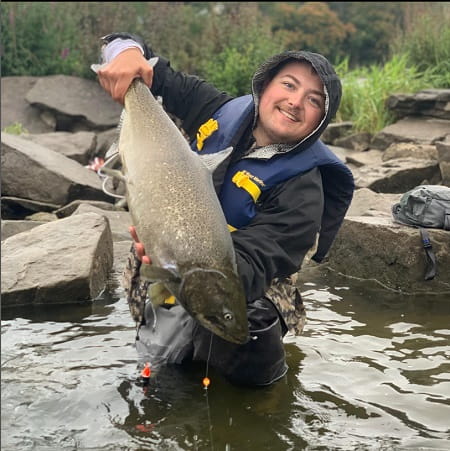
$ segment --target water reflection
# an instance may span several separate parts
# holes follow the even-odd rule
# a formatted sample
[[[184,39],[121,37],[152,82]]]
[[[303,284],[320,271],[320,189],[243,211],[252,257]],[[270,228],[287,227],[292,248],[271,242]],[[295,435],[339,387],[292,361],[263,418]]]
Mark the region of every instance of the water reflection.
[[[308,322],[303,337],[287,337],[286,348],[290,370],[284,379],[270,387],[255,389],[232,386],[209,368],[211,386],[206,392],[200,384],[207,368],[201,364],[155,369],[148,386],[142,386],[134,343],[134,329],[123,294],[119,288],[106,293],[92,304],[21,309],[3,313],[2,325],[2,450],[41,450],[86,449],[119,450],[267,450],[330,449],[343,450],[366,449],[447,449],[449,438],[450,398],[449,331],[450,307],[447,300],[436,296],[419,297],[403,296],[353,281],[334,279],[328,275],[301,286],[308,312]]]

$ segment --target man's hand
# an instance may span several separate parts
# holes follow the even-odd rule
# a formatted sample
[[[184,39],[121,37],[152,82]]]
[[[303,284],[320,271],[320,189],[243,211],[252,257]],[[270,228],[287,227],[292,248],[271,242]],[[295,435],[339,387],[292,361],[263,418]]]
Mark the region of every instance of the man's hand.
[[[142,78],[145,84],[151,88],[153,77],[153,69],[143,55],[139,48],[134,47],[125,50],[117,55],[110,63],[104,66],[97,71],[99,82],[105,91],[107,91],[115,101],[124,104],[124,97],[133,79],[138,78]]]
[[[142,263],[147,264],[151,264],[151,260],[150,257],[145,254],[145,248],[143,244],[139,241],[136,230],[134,226],[130,226],[129,228],[129,232],[133,239],[136,252],[138,258]]]

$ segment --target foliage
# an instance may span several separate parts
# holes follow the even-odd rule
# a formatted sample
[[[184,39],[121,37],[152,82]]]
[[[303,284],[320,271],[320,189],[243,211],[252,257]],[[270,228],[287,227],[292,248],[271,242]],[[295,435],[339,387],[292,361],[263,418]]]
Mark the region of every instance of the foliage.
[[[394,121],[392,114],[385,106],[386,101],[392,93],[413,93],[429,87],[430,79],[424,77],[417,67],[408,65],[406,55],[398,55],[382,66],[373,65],[355,70],[349,70],[348,60],[342,61],[336,68],[338,74],[341,78],[343,86],[343,95],[338,120],[353,121],[353,128],[358,131],[366,131],[370,133],[375,133]]]
[[[415,14],[410,10],[407,16],[407,22],[405,25],[405,31],[399,34],[392,44],[392,53],[405,54],[407,58],[408,64],[415,66],[429,79],[433,86],[450,89],[450,8],[438,2],[433,2],[433,9],[430,10],[427,5],[427,13]]]
[[[290,3],[282,2],[278,2],[273,14],[276,19],[273,23],[273,29],[284,41],[286,48],[306,50],[324,54],[330,61],[335,61],[344,56],[344,50],[342,44],[354,33],[355,29],[353,25],[349,24],[343,24],[335,12],[331,10],[325,2],[307,2],[298,7]]]
[[[375,63],[382,63],[388,60],[390,56],[389,48],[391,43],[394,38],[402,28],[402,22],[406,6],[412,4],[409,2],[328,2],[330,8],[337,13],[339,18],[352,24],[354,32],[341,44],[349,58],[351,67],[356,67],[360,65],[367,65]]]
[[[16,135],[27,134],[28,134],[28,130],[21,123],[17,122],[14,123],[5,127],[2,131],[2,132]]]
[[[243,95],[251,92],[251,78],[258,66],[270,56],[283,50],[282,43],[273,37],[270,30],[270,25],[262,20],[257,20],[258,16],[248,11],[243,15],[241,10],[239,16],[240,18],[228,32],[226,38],[220,40],[221,46],[217,45],[212,52],[218,52],[208,59],[203,59],[200,68],[200,74],[206,79],[220,89],[232,95]],[[213,26],[211,31],[217,28]],[[242,25],[242,21],[247,22]]]
[[[114,31],[128,31],[141,36],[157,54],[168,58],[176,69],[199,75],[230,94],[238,95],[250,92],[250,81],[256,67],[269,56],[287,48],[301,48],[325,54],[334,63],[341,61],[338,67],[344,81],[344,95],[340,114],[342,119],[354,121],[357,129],[375,132],[393,120],[383,107],[387,96],[394,92],[411,92],[430,87],[450,88],[450,50],[449,3],[443,2],[125,2],[1,2],[0,24],[2,31],[2,76],[17,75],[39,76],[57,74],[73,75],[85,78],[96,78],[89,66],[100,59],[100,37]]]

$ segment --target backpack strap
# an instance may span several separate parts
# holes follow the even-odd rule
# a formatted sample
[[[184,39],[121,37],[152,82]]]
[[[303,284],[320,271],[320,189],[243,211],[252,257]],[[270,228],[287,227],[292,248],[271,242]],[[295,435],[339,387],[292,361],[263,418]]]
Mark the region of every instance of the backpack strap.
[[[450,230],[450,210],[446,210],[444,213],[444,224],[443,226],[444,230]]]
[[[423,228],[419,228],[422,240],[423,246],[425,250],[427,262],[427,266],[425,274],[425,280],[431,280],[435,278],[437,265],[436,262],[436,258],[432,248],[431,242],[427,231]]]

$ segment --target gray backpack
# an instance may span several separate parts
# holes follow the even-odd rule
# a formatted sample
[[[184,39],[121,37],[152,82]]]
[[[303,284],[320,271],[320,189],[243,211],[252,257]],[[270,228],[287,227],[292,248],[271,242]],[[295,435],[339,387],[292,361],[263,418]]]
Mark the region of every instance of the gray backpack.
[[[445,186],[437,185],[420,185],[402,195],[399,203],[394,204],[392,208],[393,217],[395,221],[403,224],[417,227],[440,228],[438,229],[450,230],[450,188]]]
[[[419,228],[423,246],[425,250],[427,265],[425,273],[425,280],[431,280],[435,277],[437,270],[436,258],[434,254],[429,236],[425,228],[437,228],[446,230],[450,230],[450,188],[445,186],[437,185],[420,185],[402,195],[399,202],[393,205],[392,210],[394,221],[406,225]]]

